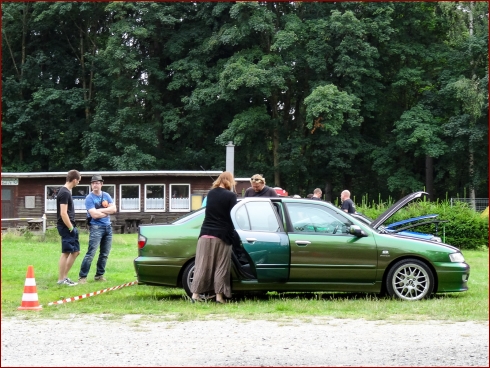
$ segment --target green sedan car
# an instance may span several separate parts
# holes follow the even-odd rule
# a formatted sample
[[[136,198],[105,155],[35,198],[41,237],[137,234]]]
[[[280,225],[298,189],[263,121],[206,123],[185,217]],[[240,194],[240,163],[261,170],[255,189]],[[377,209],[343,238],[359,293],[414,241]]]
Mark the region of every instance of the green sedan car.
[[[369,225],[326,202],[284,197],[269,198],[253,197],[241,199],[232,210],[231,215],[236,231],[236,241],[233,245],[231,274],[233,293],[280,291],[329,291],[383,293],[404,300],[420,300],[434,293],[441,293],[466,291],[470,268],[459,248],[436,241],[430,241],[386,231],[382,224],[405,205],[428,194],[424,192],[415,192],[401,199]],[[170,286],[183,288],[190,297],[197,240],[204,217],[205,207],[185,216],[170,224],[143,225],[139,227],[138,254],[134,264],[139,284]]]

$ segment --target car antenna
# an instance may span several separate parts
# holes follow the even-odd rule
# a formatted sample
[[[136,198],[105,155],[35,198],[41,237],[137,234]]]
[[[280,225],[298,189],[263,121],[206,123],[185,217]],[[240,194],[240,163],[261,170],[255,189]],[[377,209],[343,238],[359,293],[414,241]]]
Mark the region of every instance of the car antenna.
[[[205,172],[207,171],[203,168],[204,167],[200,165],[201,169]],[[212,176],[211,178],[210,174],[209,176],[214,183],[215,179],[214,180]]]
[[[232,191],[236,194],[238,195],[236,191],[234,184],[232,188],[234,189]],[[200,165],[201,169],[206,172],[206,170],[204,169],[202,165]],[[210,176],[209,176],[213,182],[216,180],[214,179]]]

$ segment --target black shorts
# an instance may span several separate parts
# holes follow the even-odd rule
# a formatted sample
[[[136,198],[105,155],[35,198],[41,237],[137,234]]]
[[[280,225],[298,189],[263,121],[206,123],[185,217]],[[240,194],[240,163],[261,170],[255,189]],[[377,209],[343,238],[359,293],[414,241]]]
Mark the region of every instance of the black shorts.
[[[71,233],[66,226],[57,227],[59,233],[61,237],[62,249],[62,253],[72,253],[80,251],[79,236],[78,230],[75,226]]]

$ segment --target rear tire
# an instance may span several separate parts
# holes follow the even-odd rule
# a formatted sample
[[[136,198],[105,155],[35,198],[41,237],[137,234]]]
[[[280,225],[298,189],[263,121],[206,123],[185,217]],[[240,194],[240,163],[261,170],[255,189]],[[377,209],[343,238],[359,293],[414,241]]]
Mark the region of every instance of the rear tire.
[[[186,293],[189,297],[192,297],[192,293],[190,289],[193,280],[195,264],[195,262],[193,259],[186,267],[183,273],[182,278],[182,284],[184,289]]]
[[[386,280],[386,290],[391,297],[395,297],[399,299],[410,301],[420,300],[429,297],[434,289],[434,277],[432,272],[428,266],[424,263],[415,259],[408,259],[397,262],[390,270]]]
[[[194,275],[195,263],[193,259],[186,267],[182,275],[182,285],[187,295],[191,298],[193,293],[191,291],[191,287]],[[210,291],[205,293],[199,294],[202,299],[209,299],[214,298],[214,291]]]

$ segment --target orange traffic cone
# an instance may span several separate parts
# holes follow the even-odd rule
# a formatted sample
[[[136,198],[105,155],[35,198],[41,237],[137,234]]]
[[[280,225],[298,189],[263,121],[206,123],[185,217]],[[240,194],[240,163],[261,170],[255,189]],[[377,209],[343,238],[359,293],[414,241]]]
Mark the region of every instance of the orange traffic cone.
[[[33,266],[29,264],[27,272],[21,306],[17,310],[39,310],[43,307],[39,305],[36,284],[34,274]]]

